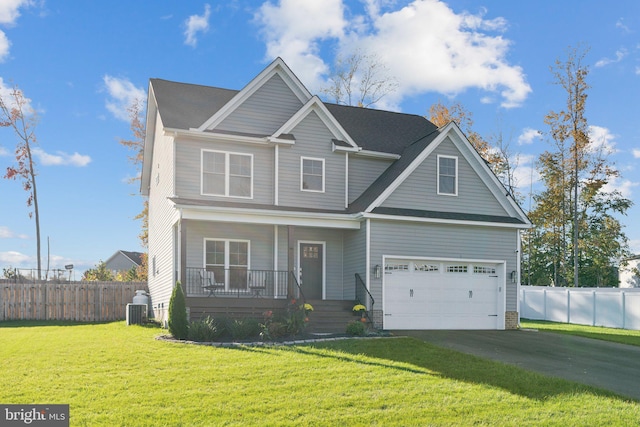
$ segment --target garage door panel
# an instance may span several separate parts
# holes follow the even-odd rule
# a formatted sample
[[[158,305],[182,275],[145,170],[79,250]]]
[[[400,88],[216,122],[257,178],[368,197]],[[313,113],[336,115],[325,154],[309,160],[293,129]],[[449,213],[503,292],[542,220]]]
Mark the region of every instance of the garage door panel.
[[[390,264],[403,267],[401,271],[385,269],[384,286],[384,328],[389,329],[495,329],[502,328],[498,311],[500,294],[497,290],[501,287],[497,264],[482,264],[460,261],[450,263],[428,260],[391,260]]]

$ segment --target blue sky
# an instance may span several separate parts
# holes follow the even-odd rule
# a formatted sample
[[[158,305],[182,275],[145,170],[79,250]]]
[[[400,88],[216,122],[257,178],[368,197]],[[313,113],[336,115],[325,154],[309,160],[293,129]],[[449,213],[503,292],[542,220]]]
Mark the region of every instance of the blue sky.
[[[277,56],[282,57],[312,93],[320,93],[336,55],[360,51],[374,52],[398,83],[398,91],[382,100],[380,107],[424,116],[436,101],[458,101],[474,114],[475,130],[485,137],[501,132],[519,158],[517,172],[522,193],[528,194],[532,163],[540,152],[550,148],[543,119],[549,111],[563,109],[565,94],[553,82],[549,68],[557,58],[565,59],[568,46],[590,46],[586,61],[590,66],[587,114],[593,137],[611,149],[610,159],[622,171],[622,178],[609,184],[637,203],[623,219],[633,252],[640,253],[640,128],[637,124],[640,108],[640,3],[635,0],[514,1],[482,0],[348,1],[344,0],[187,2],[0,0],[0,92],[17,83],[38,113],[37,181],[40,205],[43,267],[47,265],[47,237],[50,242],[50,268],[74,264],[77,275],[119,250],[142,251],[137,236],[141,225],[133,219],[142,206],[137,186],[126,182],[137,173],[127,161],[128,152],[117,141],[131,136],[125,107],[146,93],[149,77],[235,89],[240,89]],[[35,267],[35,226],[25,202],[27,196],[17,181],[0,180],[0,267]],[[12,163],[16,140],[9,130],[0,128],[0,172]]]

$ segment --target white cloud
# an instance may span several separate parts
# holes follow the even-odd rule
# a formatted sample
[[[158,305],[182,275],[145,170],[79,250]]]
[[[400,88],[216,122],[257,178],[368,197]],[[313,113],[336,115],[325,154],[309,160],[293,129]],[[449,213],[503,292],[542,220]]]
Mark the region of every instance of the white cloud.
[[[600,126],[591,125],[589,128],[589,137],[592,144],[592,150],[595,151],[602,149],[606,154],[610,154],[616,152],[615,146],[616,144],[615,140],[617,135],[611,133],[609,129]]]
[[[31,150],[35,156],[39,159],[39,163],[45,166],[72,166],[83,167],[88,165],[91,161],[90,156],[80,154],[76,152],[72,154],[65,153],[59,151],[54,154],[50,154],[39,148],[35,148]]]
[[[640,149],[633,149],[632,151],[634,158],[636,158],[640,159]]]
[[[10,108],[16,107],[13,94],[15,87],[6,85],[2,77],[0,77],[0,95],[7,103]],[[22,108],[24,114],[27,115],[31,114],[32,111],[34,111],[30,99],[26,97],[22,91],[18,89],[18,92],[21,93],[24,101]]]
[[[540,131],[530,128],[524,128],[522,134],[519,136],[517,141],[519,145],[528,145],[533,143],[535,139],[540,139],[541,135]]]
[[[0,24],[10,26],[14,24],[20,15],[19,9],[22,7],[27,7],[33,4],[33,0],[2,0],[0,3]]]
[[[320,57],[320,42],[329,39],[341,39],[344,35],[345,28],[348,23],[343,19],[344,7],[341,0],[306,0],[302,2],[295,0],[282,0],[277,5],[267,2],[261,6],[256,17],[262,26],[263,35],[266,42],[266,55],[269,60],[279,56],[283,58],[303,82],[312,90],[317,90],[324,85],[322,76],[328,72],[329,68]]]
[[[630,252],[633,254],[640,254],[640,239],[631,239],[629,240],[629,244]]]
[[[473,15],[467,12],[456,14],[444,3],[438,0],[415,0],[399,10],[382,10],[396,2],[367,2],[366,15],[345,17],[345,6],[341,0],[308,0],[303,3],[292,0],[282,0],[276,4],[269,2],[263,4],[256,17],[262,28],[267,48],[268,60],[280,55],[313,92],[325,86],[323,81],[329,68],[320,56],[320,42],[336,43],[338,53],[346,56],[358,50],[375,53],[398,83],[398,90],[388,102],[398,104],[403,97],[431,91],[453,96],[471,88],[477,88],[500,97],[502,106],[509,108],[519,106],[531,91],[521,67],[508,64],[506,57],[511,43],[500,34],[494,36],[487,33],[506,30],[507,23],[503,18],[485,19],[484,13]],[[491,97],[485,95],[483,102],[489,102]]]
[[[514,174],[514,181],[516,184],[520,193],[527,196],[530,192],[532,184],[533,185],[540,181],[541,177],[536,168],[535,161],[536,163],[536,156],[527,154],[517,154],[517,166],[513,172]]]
[[[615,59],[607,58],[608,57],[603,58],[596,62],[595,67],[603,67],[612,63],[616,63],[621,61],[626,57],[628,53],[627,49],[623,48],[621,48],[615,52],[616,57]]]
[[[0,30],[0,62],[3,62],[9,54],[11,44],[6,35],[3,31]]]
[[[9,153],[4,147],[0,146],[0,156],[8,156],[9,154]]]
[[[627,33],[631,33],[631,32],[630,28],[623,23],[624,19],[625,18],[621,18],[616,22],[615,27],[621,29],[623,32]]]
[[[21,253],[14,251],[8,251],[4,252],[0,252],[0,263],[7,265],[16,266],[23,265],[31,261],[31,257]]]
[[[28,236],[23,234],[17,234],[10,230],[8,227],[4,226],[0,226],[0,239],[11,239],[15,238],[20,239],[28,239]]]
[[[194,47],[197,45],[197,37],[198,33],[206,33],[209,28],[209,20],[211,12],[210,4],[205,4],[205,10],[203,15],[191,15],[185,22],[186,28],[185,33],[185,44]]]
[[[623,197],[631,199],[632,194],[632,189],[640,185],[638,182],[633,182],[629,180],[618,177],[612,177],[602,188],[602,192],[609,193],[615,191],[620,192]]]
[[[146,93],[144,89],[137,87],[127,79],[123,78],[118,78],[107,75],[104,75],[103,80],[110,98],[106,102],[106,108],[118,119],[129,122],[130,118],[128,109],[136,103],[144,103],[146,100]]]

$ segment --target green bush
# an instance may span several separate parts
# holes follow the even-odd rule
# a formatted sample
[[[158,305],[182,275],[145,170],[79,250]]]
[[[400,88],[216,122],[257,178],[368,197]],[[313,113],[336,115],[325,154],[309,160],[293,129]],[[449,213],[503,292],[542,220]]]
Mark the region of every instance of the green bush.
[[[224,332],[224,327],[220,327],[219,323],[209,316],[201,320],[193,322],[189,325],[188,338],[193,341],[202,342],[211,342],[219,340]]]
[[[188,339],[188,323],[185,298],[180,282],[177,281],[172,293],[169,304],[168,321],[168,326],[170,334],[177,339]]]
[[[261,331],[259,322],[253,318],[246,318],[242,319],[237,319],[232,321],[229,326],[230,327],[229,331],[232,338],[240,340],[245,339],[252,337],[257,337]]]
[[[346,330],[346,334],[352,336],[364,336],[366,333],[366,328],[365,324],[361,321],[353,321],[349,323],[348,324]]]

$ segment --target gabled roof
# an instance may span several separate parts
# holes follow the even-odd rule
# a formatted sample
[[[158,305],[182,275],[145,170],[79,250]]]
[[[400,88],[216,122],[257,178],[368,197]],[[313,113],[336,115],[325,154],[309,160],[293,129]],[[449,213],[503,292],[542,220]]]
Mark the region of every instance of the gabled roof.
[[[139,267],[142,263],[142,257],[143,253],[137,252],[132,252],[128,251],[118,250],[104,263],[107,264],[120,254],[121,254],[133,263]]]
[[[436,130],[438,127],[422,116],[356,107],[325,103],[326,107],[359,147],[365,150],[389,153],[400,154],[411,144]]]

